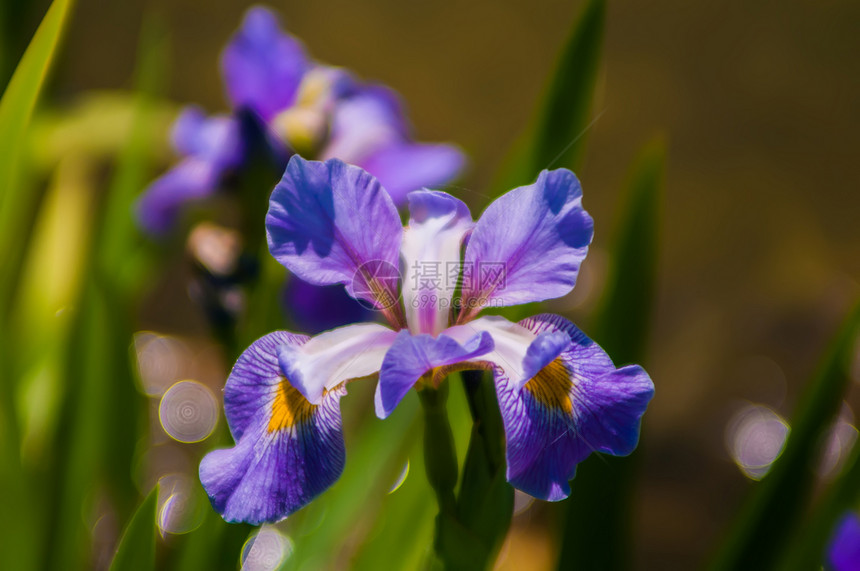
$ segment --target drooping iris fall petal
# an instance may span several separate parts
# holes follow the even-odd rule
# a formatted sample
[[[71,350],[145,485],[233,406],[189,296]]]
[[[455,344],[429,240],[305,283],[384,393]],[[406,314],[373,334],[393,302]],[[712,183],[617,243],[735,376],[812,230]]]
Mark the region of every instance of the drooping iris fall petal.
[[[269,334],[252,344],[240,357],[229,377],[225,389],[225,411],[230,429],[236,442],[234,447],[212,451],[202,459],[199,471],[201,482],[215,508],[227,521],[259,524],[278,521],[304,506],[335,482],[342,473],[345,457],[339,401],[345,391],[342,387],[329,392],[319,405],[310,404],[291,383],[280,368],[277,353],[283,346],[300,346],[308,338],[280,331]]]

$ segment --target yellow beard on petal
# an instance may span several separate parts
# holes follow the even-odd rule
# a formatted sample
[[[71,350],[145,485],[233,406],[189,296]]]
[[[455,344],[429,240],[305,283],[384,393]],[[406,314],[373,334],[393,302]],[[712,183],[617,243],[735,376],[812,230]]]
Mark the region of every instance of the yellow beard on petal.
[[[568,415],[572,414],[572,405],[570,394],[573,384],[570,373],[560,358],[556,358],[545,367],[539,371],[537,375],[528,381],[525,385],[525,389],[529,391],[533,398],[549,409],[562,411]]]
[[[272,412],[268,427],[268,433],[290,428],[306,421],[312,416],[317,406],[311,403],[295,388],[289,382],[286,378],[282,378],[278,384],[276,396],[272,404]]]

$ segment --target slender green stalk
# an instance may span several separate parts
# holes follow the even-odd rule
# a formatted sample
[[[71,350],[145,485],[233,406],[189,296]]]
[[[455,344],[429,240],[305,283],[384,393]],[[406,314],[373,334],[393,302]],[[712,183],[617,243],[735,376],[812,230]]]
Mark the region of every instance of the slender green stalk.
[[[439,563],[444,569],[455,570],[487,569],[491,567],[498,553],[511,522],[513,502],[513,490],[505,479],[504,433],[493,384],[480,372],[464,372],[464,384],[473,422],[473,427],[458,493],[454,494],[458,479],[458,466],[453,437],[446,408],[447,383],[437,390],[425,389],[418,393],[425,412],[425,467],[430,484],[436,494],[439,511],[436,521],[434,548]]]
[[[456,517],[456,504],[455,491],[458,475],[458,466],[454,442],[446,407],[448,393],[447,384],[443,383],[439,389],[426,388],[418,392],[425,416],[424,443],[425,468],[429,482],[436,495],[441,516]]]

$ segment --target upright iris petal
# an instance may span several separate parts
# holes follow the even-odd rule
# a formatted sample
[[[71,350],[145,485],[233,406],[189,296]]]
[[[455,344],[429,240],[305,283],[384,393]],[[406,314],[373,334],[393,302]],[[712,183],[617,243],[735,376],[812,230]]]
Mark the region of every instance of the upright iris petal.
[[[257,6],[248,10],[241,26],[222,55],[221,65],[228,95],[234,108],[248,106],[268,122],[281,110],[292,104],[302,78],[309,65],[301,45],[293,38],[281,32],[277,17],[268,9]]]
[[[397,298],[397,267],[402,230],[396,208],[376,179],[364,171],[334,158],[325,162],[305,161],[295,155],[288,166],[283,178],[272,194],[266,225],[270,250],[276,259],[301,278],[316,285],[345,284],[348,294],[383,308]]]
[[[330,141],[322,151],[322,159],[335,157],[360,166],[378,178],[397,205],[403,204],[408,193],[423,188],[435,188],[452,180],[463,169],[465,159],[461,151],[451,145],[437,144],[420,144],[412,141],[402,104],[392,90],[376,85],[357,88],[354,94],[346,98],[335,108],[332,120]]]
[[[230,522],[241,521],[257,525],[282,519],[305,505],[336,481],[343,469],[345,457],[339,402],[345,392],[342,388],[329,392],[319,405],[312,405],[295,389],[279,367],[278,352],[285,346],[299,346],[307,341],[306,337],[279,331],[265,336],[254,343],[241,355],[229,377],[225,389],[225,412],[236,447],[212,451],[200,463],[200,479],[215,508]]]
[[[581,206],[581,187],[574,174],[565,168],[552,171],[542,171],[534,184],[514,189],[494,201],[478,220],[465,253],[464,266],[473,273],[467,277],[463,293],[464,305],[470,309],[463,318],[472,317],[479,308],[488,305],[505,306],[545,300],[565,295],[574,287],[580,264],[585,257],[593,232],[593,221]]]
[[[394,92],[384,87],[372,85],[362,88],[358,88],[354,94],[340,102],[334,109],[331,125],[331,137],[329,143],[323,151],[322,159],[337,158],[353,164],[360,164],[374,151],[406,138],[406,124],[400,101]]]
[[[460,251],[463,240],[474,224],[467,206],[461,201],[443,192],[417,191],[409,195],[410,218],[408,227],[404,230],[401,251],[404,269],[403,300],[410,330],[414,333],[437,334],[447,327],[452,307],[452,297],[457,286],[460,269]]]

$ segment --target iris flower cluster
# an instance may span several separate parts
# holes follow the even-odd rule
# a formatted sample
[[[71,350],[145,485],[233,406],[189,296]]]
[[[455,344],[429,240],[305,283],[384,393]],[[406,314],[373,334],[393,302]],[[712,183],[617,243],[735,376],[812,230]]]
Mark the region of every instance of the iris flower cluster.
[[[350,382],[360,379],[376,379],[375,410],[380,419],[388,416],[411,389],[435,389],[453,371],[476,369],[492,372],[506,436],[507,479],[513,486],[539,499],[554,501],[567,497],[577,464],[593,452],[628,455],[637,445],[641,417],[653,394],[653,384],[641,366],[615,367],[607,354],[572,323],[559,315],[539,314],[516,323],[499,316],[481,316],[482,310],[563,297],[572,290],[593,234],[593,221],[582,207],[580,181],[567,169],[543,171],[534,184],[514,189],[491,203],[475,223],[465,203],[446,193],[422,189],[408,194],[409,222],[404,228],[392,197],[377,176],[340,160],[308,161],[294,155],[271,197],[266,226],[270,253],[299,278],[316,285],[343,284],[350,296],[377,309],[388,323],[359,323],[330,330],[312,337],[276,330],[253,343],[238,359],[225,385],[225,413],[236,446],[211,452],[200,463],[200,478],[214,506],[227,521],[257,524],[277,521],[300,509],[337,480],[344,468],[345,452],[339,404]],[[455,280],[447,283],[434,269]]]
[[[381,180],[397,202],[401,204],[408,191],[445,184],[455,177],[463,167],[465,157],[451,145],[417,143],[412,140],[409,125],[397,94],[385,86],[360,82],[346,70],[317,63],[308,58],[300,42],[282,31],[275,15],[265,7],[254,7],[248,11],[240,27],[222,54],[221,71],[233,113],[207,117],[199,107],[191,106],[181,113],[173,127],[172,146],[183,159],[148,188],[137,204],[137,218],[141,227],[153,236],[169,232],[185,204],[211,196],[251,162],[254,149],[262,147],[277,166],[276,177],[282,173],[290,156],[297,153],[307,158],[326,159],[334,157],[361,166]]]

